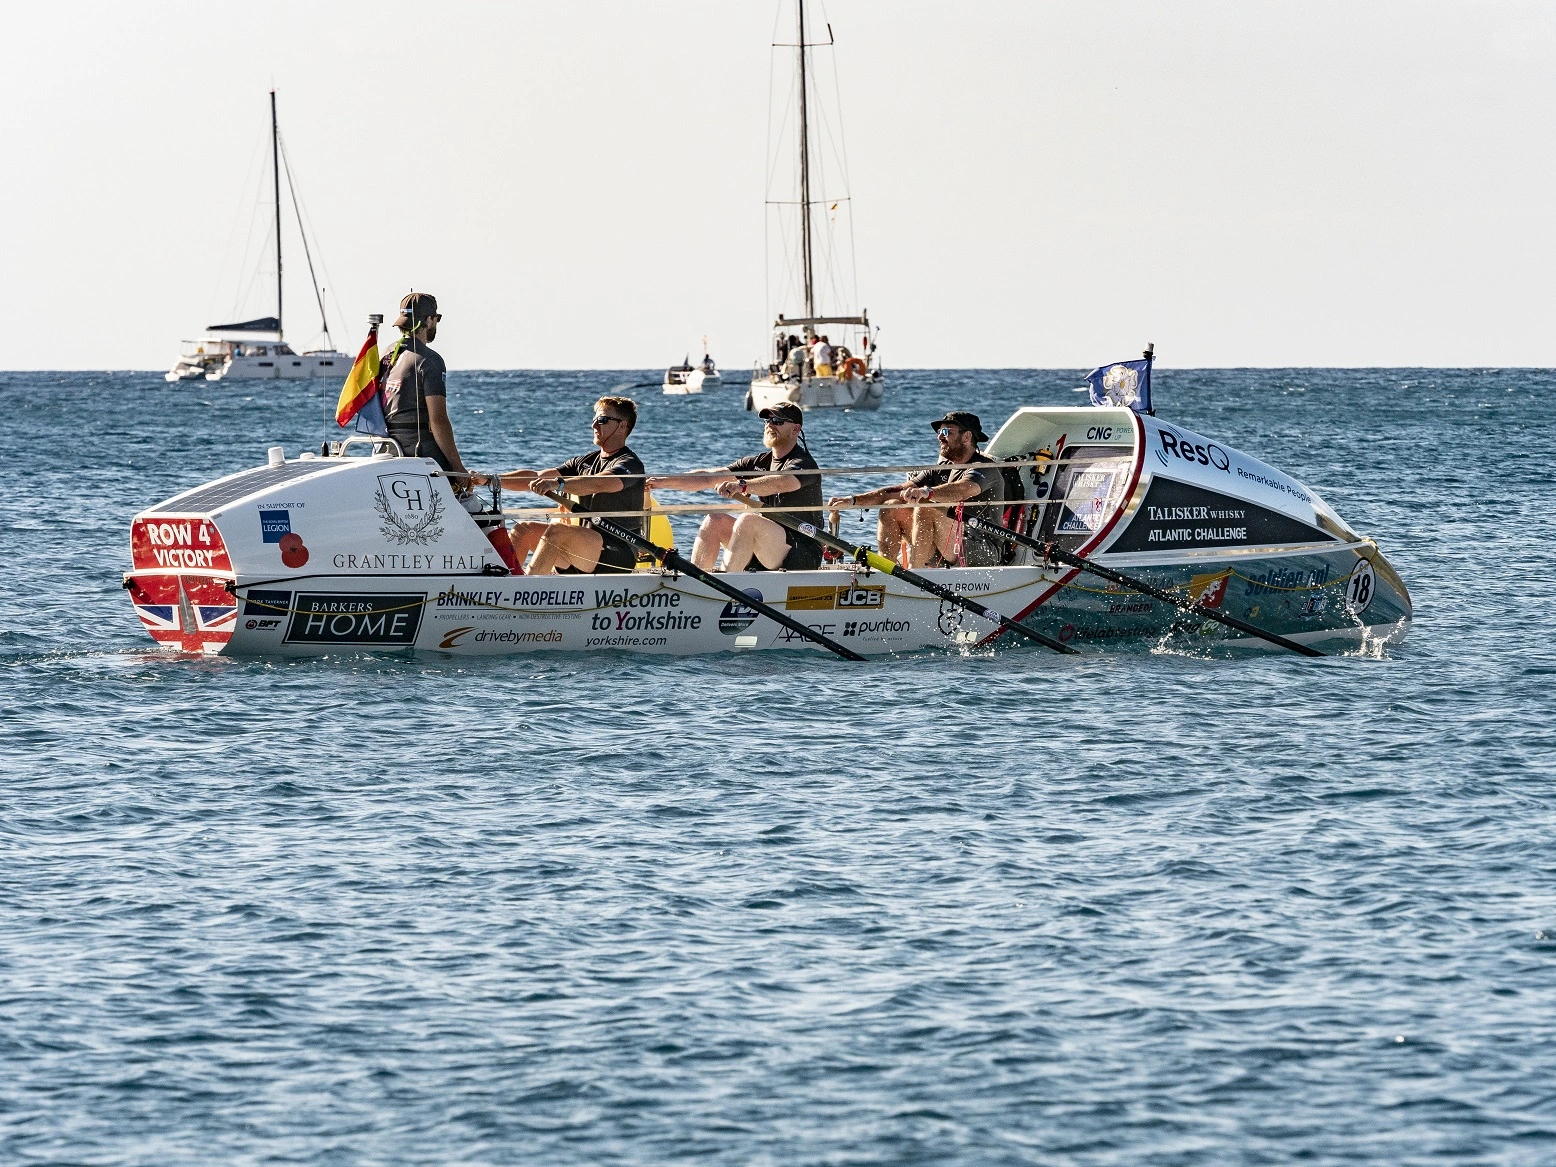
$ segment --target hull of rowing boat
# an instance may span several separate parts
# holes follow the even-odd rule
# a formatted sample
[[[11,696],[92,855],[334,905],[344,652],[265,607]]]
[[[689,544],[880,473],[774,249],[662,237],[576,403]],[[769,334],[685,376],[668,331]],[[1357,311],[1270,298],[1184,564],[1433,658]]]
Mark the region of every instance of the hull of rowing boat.
[[[792,630],[692,579],[655,570],[622,575],[510,576],[494,543],[502,516],[458,497],[437,465],[427,459],[328,457],[278,461],[193,488],[139,514],[131,525],[132,563],[124,581],[142,625],[164,647],[208,653],[301,657],[386,649],[472,655],[612,650],[677,655],[775,649],[823,651]],[[1406,587],[1372,541],[1354,534],[1317,494],[1272,467],[1183,429],[1121,410],[1022,409],[1004,425],[988,449],[1025,467],[1026,493],[1014,521],[1034,537],[1273,633],[1331,652],[1403,636],[1412,612]],[[927,578],[1068,644],[1091,649],[1263,647],[1267,644],[1076,569],[1043,563],[1040,554],[1022,548],[1002,567],[928,569]],[[811,572],[753,572],[723,576],[734,587],[866,656],[1028,645],[988,620],[881,573],[839,566]]]
[[[224,615],[229,636],[219,643],[170,645],[234,655],[317,656],[354,651],[410,650],[476,657],[519,653],[617,651],[677,655],[769,650],[826,651],[758,613],[687,577],[652,571],[621,574],[528,577],[299,575],[237,590],[227,614],[208,606],[220,596],[197,594],[182,606],[185,619],[217,624]],[[1206,605],[1331,653],[1401,637],[1409,623],[1409,601],[1392,570],[1370,543],[1320,552],[1250,556],[1239,562],[1162,564],[1138,572],[1149,583],[1196,597]],[[933,569],[924,576],[1078,648],[1199,651],[1269,646],[1129,590],[1065,568],[1041,566]],[[805,572],[753,572],[722,576],[742,591],[864,655],[1031,647],[991,622],[880,573],[834,569]],[[165,580],[166,602],[178,611],[177,581]]]

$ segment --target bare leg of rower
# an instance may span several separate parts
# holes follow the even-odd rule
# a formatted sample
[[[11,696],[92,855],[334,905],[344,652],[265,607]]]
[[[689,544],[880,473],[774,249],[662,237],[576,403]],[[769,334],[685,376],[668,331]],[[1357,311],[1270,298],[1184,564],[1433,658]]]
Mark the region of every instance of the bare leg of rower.
[[[738,572],[747,569],[754,554],[768,570],[778,569],[787,555],[788,547],[783,526],[754,513],[737,516],[735,520],[726,558],[725,571]]]
[[[912,531],[912,516],[917,512],[903,507],[882,507],[879,513],[877,537],[877,545],[881,554],[900,563],[906,562],[901,555],[903,542],[911,543]]]
[[[509,536],[517,560],[522,567],[528,555],[535,550],[550,525],[544,522],[520,521],[515,523],[509,532]]]
[[[956,520],[937,508],[921,507],[913,511],[910,568],[914,569],[928,567],[936,550],[944,561],[954,564],[957,527]]]
[[[598,564],[603,545],[603,538],[599,532],[590,528],[575,527],[563,524],[551,524],[541,539],[528,574],[533,575],[555,574],[562,566],[570,566],[584,573],[593,572]]]
[[[715,570],[720,549],[729,543],[733,533],[734,516],[722,512],[706,516],[695,539],[691,558],[694,565],[704,570],[710,571]]]

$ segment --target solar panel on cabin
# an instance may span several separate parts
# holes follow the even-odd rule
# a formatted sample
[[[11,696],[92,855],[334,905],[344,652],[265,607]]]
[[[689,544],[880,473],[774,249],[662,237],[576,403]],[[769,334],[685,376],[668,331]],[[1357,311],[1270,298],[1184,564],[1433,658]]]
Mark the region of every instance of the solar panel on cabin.
[[[175,496],[151,510],[146,514],[207,513],[236,500],[278,484],[318,473],[332,468],[329,464],[317,461],[289,463],[279,467],[260,467],[218,482]]]

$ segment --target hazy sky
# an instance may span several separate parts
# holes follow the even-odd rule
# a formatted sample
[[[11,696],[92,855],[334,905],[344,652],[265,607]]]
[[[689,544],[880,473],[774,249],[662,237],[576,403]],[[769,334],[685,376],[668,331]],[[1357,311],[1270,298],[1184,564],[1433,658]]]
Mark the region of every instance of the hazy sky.
[[[852,176],[860,298],[878,325],[887,366],[1085,367],[1131,355],[1151,340],[1168,365],[1552,365],[1556,337],[1556,2],[1215,1],[829,0]],[[410,285],[437,293],[445,315],[440,347],[453,367],[650,367],[676,361],[704,335],[726,368],[746,366],[767,347],[763,227],[769,69],[777,0],[526,3],[61,3],[8,10],[6,67],[0,71],[0,288],[10,302],[7,368],[166,368],[184,339],[232,307],[254,155],[265,130],[267,89],[278,87],[284,135],[345,321],[336,338],[354,353],[367,311],[390,311]],[[300,251],[288,254],[289,338],[304,344],[315,327]]]

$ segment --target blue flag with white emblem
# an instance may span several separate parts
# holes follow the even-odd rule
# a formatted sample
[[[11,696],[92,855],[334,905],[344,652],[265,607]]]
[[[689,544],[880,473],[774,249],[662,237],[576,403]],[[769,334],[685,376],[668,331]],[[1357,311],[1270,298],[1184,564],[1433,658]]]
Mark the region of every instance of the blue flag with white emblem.
[[[1151,413],[1150,373],[1152,361],[1147,358],[1133,361],[1120,362],[1097,368],[1087,376],[1091,405],[1102,407],[1128,407],[1140,413]]]

